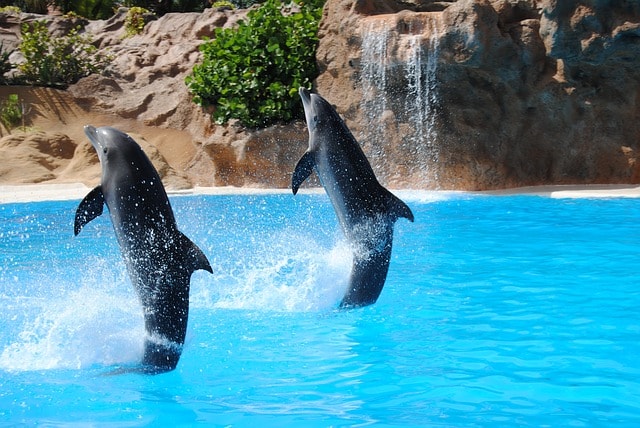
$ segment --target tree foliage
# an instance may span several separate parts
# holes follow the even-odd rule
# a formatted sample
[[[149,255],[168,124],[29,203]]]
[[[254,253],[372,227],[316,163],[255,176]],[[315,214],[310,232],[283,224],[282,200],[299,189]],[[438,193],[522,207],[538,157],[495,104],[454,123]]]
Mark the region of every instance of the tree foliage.
[[[140,7],[146,9],[159,16],[172,12],[200,12],[210,5],[209,0],[0,0],[0,8],[10,6],[28,13],[47,14],[50,6],[60,10],[63,14],[74,13],[88,19],[109,19],[119,7]],[[239,4],[252,4],[257,0],[234,0],[234,4],[240,8]]]
[[[136,35],[141,34],[146,24],[154,15],[148,10],[141,7],[135,6],[128,9],[125,19],[125,33],[126,37],[130,37]]]
[[[13,70],[14,66],[10,60],[10,56],[13,51],[8,51],[4,49],[4,44],[0,41],[0,85],[8,84],[9,82],[6,76],[6,74]]]
[[[59,9],[65,14],[74,13],[80,16],[90,19],[107,19],[112,16],[117,7],[117,0],[51,0],[47,2],[53,5]]]
[[[213,118],[220,124],[234,118],[249,127],[264,127],[279,121],[289,121],[302,112],[298,95],[299,87],[310,87],[317,74],[315,55],[318,41],[317,32],[322,8],[315,5],[301,5],[285,11],[280,0],[268,0],[259,7],[249,12],[246,21],[241,21],[236,29],[216,29],[215,38],[206,41],[200,48],[203,54],[202,63],[196,65],[186,81],[196,104],[213,107]]]
[[[202,63],[196,65],[186,81],[196,103],[212,108],[212,116],[217,122],[222,123],[235,118],[247,127],[263,127],[281,121],[288,121],[302,114],[298,92],[299,87],[310,87],[317,74],[315,55],[318,41],[317,32],[324,0],[291,0],[298,2],[285,4],[282,0],[267,0],[262,5],[249,11],[246,20],[239,21],[238,26],[232,29],[216,29],[214,38],[206,40],[200,47],[203,57]],[[18,66],[17,72],[11,78],[11,83],[24,83],[51,86],[66,86],[90,74],[102,71],[110,61],[109,57],[99,55],[89,35],[82,33],[79,27],[74,28],[64,37],[53,37],[48,33],[45,20],[22,25],[22,41],[19,49],[25,61]],[[0,0],[0,6],[19,6],[28,13],[41,8],[43,4],[56,6],[69,16],[104,19],[110,17],[117,6],[129,7],[131,13],[127,15],[127,35],[138,34],[145,22],[146,10],[158,15],[171,11],[198,11],[209,5],[209,0]],[[0,52],[0,71],[3,79],[11,69],[8,52]],[[230,0],[236,7],[246,7],[257,0]]]
[[[22,119],[22,111],[18,94],[9,94],[6,99],[0,101],[0,122],[4,125],[7,130],[11,130],[14,127],[19,125]]]
[[[79,34],[77,28],[71,29],[65,37],[51,37],[44,21],[35,21],[31,24],[22,24],[22,39],[19,48],[25,59],[18,67],[22,79],[27,83],[48,86],[64,86],[76,82],[81,78],[93,73],[99,72],[107,65],[109,58],[98,54],[96,46],[91,45],[91,36]]]

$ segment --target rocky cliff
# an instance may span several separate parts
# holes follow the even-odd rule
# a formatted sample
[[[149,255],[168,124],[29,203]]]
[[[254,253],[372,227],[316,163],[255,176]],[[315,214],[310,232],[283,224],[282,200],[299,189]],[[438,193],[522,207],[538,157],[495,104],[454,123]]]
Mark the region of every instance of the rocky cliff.
[[[541,184],[636,183],[640,181],[638,156],[640,131],[640,7],[636,2],[524,0],[392,1],[375,0],[327,0],[319,34],[317,91],[336,106],[364,148],[382,182],[394,187],[478,190]],[[207,113],[192,103],[183,80],[199,57],[198,47],[203,36],[211,36],[215,27],[234,25],[246,12],[210,9],[201,14],[169,14],[146,25],[141,35],[125,38],[122,11],[109,20],[90,22],[85,27],[101,50],[108,51],[115,58],[105,76],[91,75],[65,91],[0,87],[0,98],[17,91],[29,105],[28,124],[38,133],[14,131],[0,140],[0,183],[82,181],[90,185],[98,180],[99,168],[82,131],[82,124],[114,125],[134,134],[151,152],[168,186],[217,185],[287,187],[294,164],[306,147],[306,131],[302,122],[253,132],[234,125],[218,126],[212,124]],[[62,31],[62,18],[0,14],[0,38],[6,47],[17,46],[20,21],[47,18],[50,28]],[[5,160],[21,159],[17,168]]]
[[[637,183],[640,178],[637,159],[640,139],[640,4],[636,2],[590,1],[461,0],[450,3],[426,1],[411,2],[367,0],[330,0],[325,7],[318,56],[323,72],[317,81],[318,91],[335,103],[377,164],[385,179],[403,186],[467,189],[484,189],[543,184],[589,183]]]
[[[0,87],[0,99],[6,99],[8,94],[17,93],[26,106],[26,129],[2,130],[4,137],[0,139],[0,184],[63,182],[81,182],[93,186],[99,181],[100,171],[97,158],[83,132],[83,125],[114,126],[132,134],[150,156],[168,187],[223,186],[287,187],[296,158],[305,151],[307,136],[303,122],[256,131],[244,129],[237,125],[217,126],[211,122],[209,114],[192,102],[184,80],[200,57],[199,46],[205,37],[212,37],[215,28],[232,26],[246,15],[246,10],[208,9],[202,13],[169,14],[147,23],[140,35],[125,37],[124,23],[126,10],[122,9],[109,20],[88,22],[60,17],[10,13],[0,14],[0,40],[6,50],[18,47],[21,23],[45,19],[50,32],[60,34],[79,24],[91,35],[100,52],[111,56],[113,60],[104,74],[88,76],[65,90],[23,87]],[[13,52],[12,61],[20,62],[19,52]]]

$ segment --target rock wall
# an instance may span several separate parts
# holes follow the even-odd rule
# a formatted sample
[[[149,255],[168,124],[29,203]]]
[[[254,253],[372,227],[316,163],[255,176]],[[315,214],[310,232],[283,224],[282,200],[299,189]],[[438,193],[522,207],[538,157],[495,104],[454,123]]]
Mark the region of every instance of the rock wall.
[[[45,19],[50,32],[60,35],[79,24],[90,34],[100,53],[111,55],[113,59],[104,75],[90,75],[64,91],[46,88],[0,87],[0,99],[5,99],[8,94],[16,93],[27,103],[26,132],[0,128],[0,150],[4,159],[20,159],[20,169],[9,174],[11,162],[3,162],[7,168],[0,168],[0,184],[35,182],[68,182],[79,181],[91,186],[99,181],[100,170],[95,156],[89,156],[91,147],[82,130],[85,124],[114,126],[134,135],[153,161],[167,187],[222,186],[286,187],[298,157],[306,150],[307,133],[303,123],[297,123],[257,131],[245,129],[235,124],[216,126],[210,119],[209,113],[193,103],[185,83],[185,78],[200,58],[199,47],[205,37],[212,37],[215,29],[231,27],[246,16],[247,10],[206,9],[203,13],[172,13],[147,23],[140,35],[125,37],[124,22],[127,10],[121,9],[110,20],[90,21],[43,15],[0,13],[0,39],[6,50],[16,49],[19,44],[21,23]],[[44,151],[38,154],[32,149],[35,131],[38,141],[49,141],[50,148],[66,142],[76,148],[75,162],[65,158],[57,151],[38,144]],[[19,52],[14,52],[11,60],[17,63],[21,61]],[[46,158],[51,168],[43,167],[42,158]]]
[[[601,1],[463,0],[448,3],[423,1],[416,4],[364,0],[329,0],[324,11],[318,57],[323,72],[317,81],[318,91],[335,104],[382,173],[383,181],[404,187],[462,189],[488,189],[543,184],[592,183],[637,183],[640,179],[637,160],[640,138],[640,78],[640,5],[636,2]],[[406,76],[406,59],[414,54],[417,39],[423,63],[437,61],[432,79],[428,79],[431,100],[425,108],[429,113],[429,131],[416,138],[417,123],[406,118],[412,107],[415,82]],[[386,71],[371,74],[371,46],[387,54],[377,59]],[[384,42],[372,41],[372,33],[387,31]],[[367,107],[371,100],[386,100],[374,108]],[[436,4],[441,11],[421,12]],[[391,132],[369,132],[376,128]],[[429,71],[423,67],[423,80]]]
[[[568,2],[553,0],[327,0],[319,34],[317,91],[334,104],[363,146],[382,182],[392,187],[477,190],[545,184],[639,183],[640,177],[638,156],[640,135],[640,3],[609,0],[583,0]],[[111,125],[136,134],[150,149],[168,187],[225,186],[288,187],[294,165],[306,148],[307,133],[303,122],[254,132],[235,125],[219,126],[212,123],[207,112],[193,104],[183,80],[200,57],[198,49],[204,36],[212,36],[215,28],[233,26],[247,12],[210,8],[201,14],[169,14],[148,23],[141,35],[124,38],[124,9],[107,21],[78,22],[54,16],[0,14],[0,40],[6,49],[18,46],[21,23],[45,18],[51,30],[60,34],[79,23],[93,36],[97,47],[115,58],[105,76],[91,75],[64,91],[41,88],[0,88],[0,98],[17,91],[29,102],[28,132],[2,130],[0,183],[81,181],[90,186],[99,180],[99,168],[82,133],[82,124]],[[51,147],[65,147],[63,151],[44,149],[45,160],[38,152],[49,137]],[[28,174],[16,172],[5,159],[21,158],[20,169]]]

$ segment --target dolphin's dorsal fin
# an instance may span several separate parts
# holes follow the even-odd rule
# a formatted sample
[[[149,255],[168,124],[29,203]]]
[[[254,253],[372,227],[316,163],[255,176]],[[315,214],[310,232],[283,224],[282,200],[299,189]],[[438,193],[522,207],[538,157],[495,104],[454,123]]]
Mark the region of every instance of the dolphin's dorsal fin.
[[[294,195],[296,194],[300,186],[310,175],[312,173],[315,162],[313,154],[310,152],[306,152],[299,161],[296,166],[292,178],[292,190]]]
[[[76,211],[74,225],[74,235],[78,235],[84,225],[85,225],[103,213],[104,203],[104,197],[101,186],[97,186],[88,193],[80,203]]]
[[[407,219],[412,222],[414,222],[414,216],[410,208],[404,202],[394,195],[391,192],[387,191],[388,194],[387,199],[387,207],[388,213],[392,215],[394,219],[394,221],[402,217]]]
[[[198,270],[205,270],[211,273],[213,273],[211,266],[207,258],[199,247],[194,243],[185,235],[182,232],[178,231],[180,241],[180,246],[186,255],[190,267],[192,272]]]

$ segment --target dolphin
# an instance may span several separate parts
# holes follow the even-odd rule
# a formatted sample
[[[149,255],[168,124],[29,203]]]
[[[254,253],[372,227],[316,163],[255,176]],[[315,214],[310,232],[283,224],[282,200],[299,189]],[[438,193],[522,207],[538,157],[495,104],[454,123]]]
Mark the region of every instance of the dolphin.
[[[385,283],[391,256],[394,223],[402,216],[413,222],[415,218],[409,207],[380,184],[360,146],[334,108],[319,95],[310,93],[306,88],[299,88],[309,134],[309,148],[296,165],[292,178],[292,190],[295,195],[303,182],[315,171],[331,201],[343,231],[353,251],[353,263],[348,288],[339,306],[343,308],[367,306],[376,302]]]
[[[75,213],[74,234],[78,235],[84,225],[102,214],[104,205],[108,208],[115,233],[129,276],[143,307],[146,334],[142,366],[137,371],[152,374],[162,373],[175,369],[182,351],[188,322],[190,278],[194,271],[201,269],[213,273],[207,257],[191,240],[178,230],[170,203],[158,173],[139,145],[128,135],[112,127],[95,127],[86,125],[84,131],[98,155],[102,169],[101,184],[90,191],[80,203]]]

